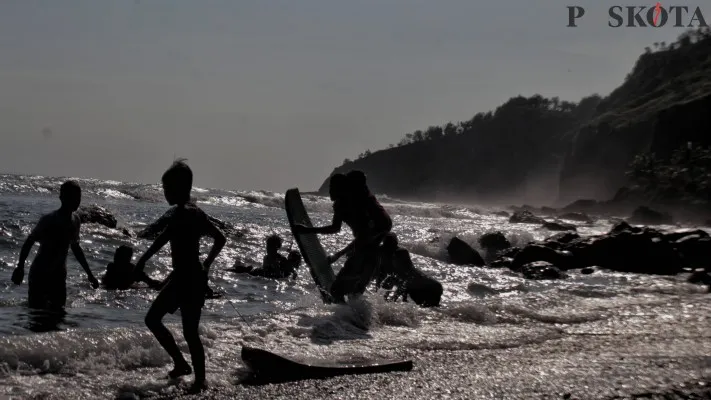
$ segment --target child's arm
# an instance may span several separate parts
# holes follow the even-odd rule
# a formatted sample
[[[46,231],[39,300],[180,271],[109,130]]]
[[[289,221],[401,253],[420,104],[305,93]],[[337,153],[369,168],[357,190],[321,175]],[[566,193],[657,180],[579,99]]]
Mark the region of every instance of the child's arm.
[[[327,261],[331,264],[335,262],[339,259],[344,255],[353,250],[353,249],[356,245],[356,241],[354,240],[348,245],[343,249],[339,251],[334,254],[327,257]]]
[[[18,264],[12,275],[12,282],[19,286],[22,282],[24,277],[24,268],[26,260],[36,240],[31,234],[26,240],[21,249]]]
[[[134,276],[138,276],[142,272],[145,267],[145,263],[166,244],[167,244],[170,238],[170,231],[167,229],[162,232],[154,242],[145,253],[141,256],[136,264],[134,272]]]
[[[294,224],[294,233],[309,234],[309,233],[318,234],[334,234],[340,232],[342,225],[342,219],[336,212],[333,217],[332,224],[327,226],[319,227],[308,227],[302,224]]]
[[[71,246],[73,252],[77,260],[85,271],[87,273],[88,279],[94,289],[99,288],[99,282],[94,276],[88,265],[85,255],[81,247],[78,242],[74,242]]]
[[[219,254],[222,249],[226,243],[226,238],[222,231],[218,228],[208,219],[206,226],[206,234],[214,239],[214,243],[203,264],[204,269],[206,274],[208,273],[211,265]]]

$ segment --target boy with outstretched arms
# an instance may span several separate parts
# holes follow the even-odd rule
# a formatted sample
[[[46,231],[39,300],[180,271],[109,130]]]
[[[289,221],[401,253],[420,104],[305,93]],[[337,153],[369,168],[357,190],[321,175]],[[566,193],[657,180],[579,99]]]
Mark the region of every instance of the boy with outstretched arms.
[[[18,285],[22,283],[24,276],[24,268],[26,260],[35,242],[39,242],[40,247],[31,265],[28,278],[28,303],[31,308],[47,309],[59,311],[63,309],[66,303],[66,280],[67,274],[66,259],[70,248],[81,266],[85,271],[93,288],[97,288],[99,284],[90,269],[83,251],[79,243],[80,229],[80,219],[75,213],[81,202],[81,189],[78,183],[74,181],[65,181],[60,188],[60,197],[61,205],[59,209],[41,218],[26,240],[21,250],[18,265],[12,275],[12,281]]]
[[[147,261],[166,244],[170,241],[173,270],[161,291],[151,306],[145,318],[145,323],[171,357],[175,365],[174,369],[169,372],[169,378],[192,374],[192,369],[183,356],[170,332],[162,323],[162,318],[168,313],[173,313],[180,307],[183,329],[183,333],[189,349],[195,374],[195,379],[190,392],[199,392],[207,387],[205,372],[205,358],[204,349],[199,337],[198,328],[202,308],[204,304],[209,268],[227,241],[225,236],[208,218],[207,214],[190,201],[193,175],[191,169],[183,161],[178,160],[163,175],[162,180],[165,197],[170,206],[176,206],[175,210],[170,216],[165,229],[136,264],[136,274],[139,275],[143,270]],[[199,261],[200,238],[208,235],[214,239],[214,243],[204,262]]]

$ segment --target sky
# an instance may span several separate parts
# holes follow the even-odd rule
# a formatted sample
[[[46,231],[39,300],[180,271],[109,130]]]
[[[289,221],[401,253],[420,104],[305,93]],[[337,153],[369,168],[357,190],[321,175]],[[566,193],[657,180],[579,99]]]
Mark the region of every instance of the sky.
[[[3,0],[0,4],[0,172],[93,178],[155,183],[175,157],[186,157],[194,172],[196,186],[231,189],[283,191],[292,187],[315,190],[336,166],[368,149],[373,151],[399,141],[409,131],[471,118],[475,113],[490,111],[513,96],[539,94],[574,101],[593,93],[605,95],[621,84],[646,46],[662,41],[673,42],[684,29],[675,27],[609,28],[608,8],[620,2],[611,0],[488,0],[282,0]],[[568,6],[582,6],[587,10],[575,29],[568,26]],[[704,2],[676,1],[695,8]],[[634,1],[622,5],[653,5]]]

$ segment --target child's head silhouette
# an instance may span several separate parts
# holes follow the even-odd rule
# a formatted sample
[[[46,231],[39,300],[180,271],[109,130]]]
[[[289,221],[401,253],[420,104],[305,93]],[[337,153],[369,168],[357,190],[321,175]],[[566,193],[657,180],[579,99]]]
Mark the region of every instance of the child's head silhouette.
[[[184,204],[190,201],[190,192],[192,188],[193,175],[191,170],[182,158],[175,161],[169,169],[163,174],[162,179],[164,194],[167,201],[170,205]]]
[[[60,200],[63,208],[68,209],[72,211],[76,211],[81,203],[81,189],[79,185],[76,181],[70,180],[63,183],[60,188]]]
[[[329,189],[330,199],[334,200],[342,198],[346,195],[348,185],[348,181],[346,175],[338,173],[331,176],[329,183]]]
[[[129,246],[123,245],[118,247],[115,253],[114,258],[114,263],[119,264],[119,263],[123,264],[131,262],[133,255],[133,248]]]
[[[274,234],[267,237],[266,242],[267,251],[270,252],[274,252],[279,250],[282,246],[282,239],[276,234]]]

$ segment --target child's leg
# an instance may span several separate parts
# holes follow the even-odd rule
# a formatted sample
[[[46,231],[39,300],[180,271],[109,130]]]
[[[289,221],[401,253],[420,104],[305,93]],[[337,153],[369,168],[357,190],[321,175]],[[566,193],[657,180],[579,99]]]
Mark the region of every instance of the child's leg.
[[[168,352],[175,365],[175,369],[169,373],[171,378],[176,378],[179,376],[191,373],[190,368],[178,347],[172,335],[162,322],[162,318],[169,312],[175,309],[175,302],[177,302],[174,286],[169,283],[160,293],[150,308],[145,318],[146,325],[151,331],[164,349]]]
[[[199,323],[201,315],[201,307],[195,306],[193,307],[182,307],[181,310],[184,337],[189,347],[191,355],[192,363],[195,373],[195,386],[205,386],[205,357],[204,348],[199,336]]]

